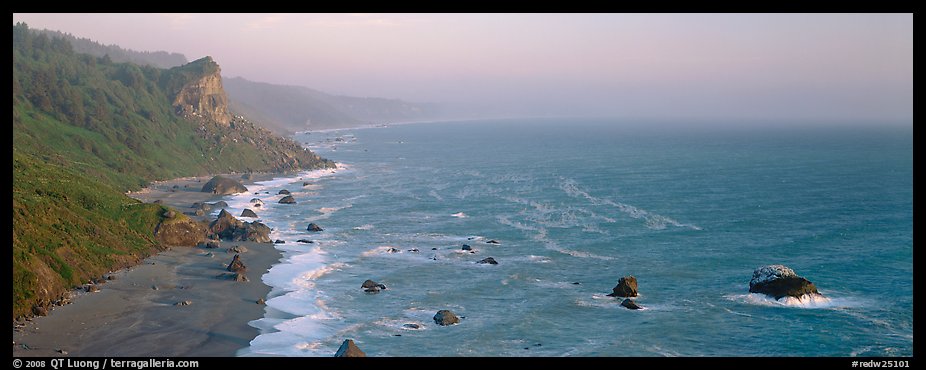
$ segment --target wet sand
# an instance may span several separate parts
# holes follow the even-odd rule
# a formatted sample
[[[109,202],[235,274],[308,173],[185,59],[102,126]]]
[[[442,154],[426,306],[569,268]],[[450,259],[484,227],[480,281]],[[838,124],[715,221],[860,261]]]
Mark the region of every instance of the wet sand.
[[[266,296],[271,289],[261,282],[261,276],[283,256],[269,243],[221,241],[221,248],[175,247],[148,258],[141,265],[112,273],[115,279],[101,285],[99,292],[75,294],[71,304],[51,308],[48,316],[34,318],[18,331],[13,332],[13,356],[123,356],[233,356],[258,334],[258,329],[249,326],[248,322],[263,317],[265,306],[255,301]],[[195,202],[217,202],[221,197],[198,191],[210,177],[177,179],[153,184],[146,189],[128,196],[147,202],[159,200],[185,214],[194,210],[189,207]],[[224,276],[229,273],[225,269],[236,253],[227,250],[234,246],[244,246],[248,250],[240,256],[247,268],[248,282],[237,282]],[[242,181],[246,186],[253,181],[271,179],[271,175],[256,175],[251,181]],[[210,216],[198,217],[190,215],[195,219],[208,220]],[[188,300],[190,305],[175,305]],[[241,176],[228,175],[236,180]]]

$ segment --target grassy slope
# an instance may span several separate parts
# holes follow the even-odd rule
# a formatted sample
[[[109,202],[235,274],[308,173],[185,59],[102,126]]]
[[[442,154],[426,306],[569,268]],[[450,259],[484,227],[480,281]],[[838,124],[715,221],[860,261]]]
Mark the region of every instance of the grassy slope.
[[[165,209],[161,205],[141,203],[98,181],[82,174],[76,169],[44,162],[13,149],[13,317],[27,313],[34,304],[47,304],[70,287],[102,274],[114,268],[133,264],[160,248],[151,234]]]
[[[152,235],[164,209],[160,206],[140,203],[124,195],[125,191],[140,188],[152,180],[230,171],[281,171],[332,166],[330,162],[302,149],[293,141],[273,136],[267,131],[246,122],[237,122],[235,127],[188,121],[173,114],[170,98],[185,82],[214,71],[211,65],[195,64],[168,70],[112,62],[107,59],[74,53],[67,41],[32,35],[25,26],[13,26],[13,244],[13,318],[26,315],[34,305],[47,305],[71,287],[113,269],[132,264],[162,248]]]

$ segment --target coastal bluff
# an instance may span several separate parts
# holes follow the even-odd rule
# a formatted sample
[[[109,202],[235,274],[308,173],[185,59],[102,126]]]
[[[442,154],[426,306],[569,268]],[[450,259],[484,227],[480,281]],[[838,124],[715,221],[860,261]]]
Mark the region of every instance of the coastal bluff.
[[[186,71],[197,72],[199,76],[192,78],[180,87],[175,96],[172,103],[176,113],[187,118],[199,117],[226,126],[231,122],[232,116],[229,112],[227,95],[222,85],[221,68],[209,55],[181,67]]]

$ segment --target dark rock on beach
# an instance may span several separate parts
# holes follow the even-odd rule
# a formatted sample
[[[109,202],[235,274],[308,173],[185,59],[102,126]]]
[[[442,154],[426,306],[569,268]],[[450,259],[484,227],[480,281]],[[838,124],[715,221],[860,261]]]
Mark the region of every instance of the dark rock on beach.
[[[36,316],[47,316],[48,313],[47,308],[37,305],[32,307],[32,313]]]
[[[258,216],[255,212],[250,209],[244,209],[241,214],[240,217],[246,217],[257,218]]]
[[[323,229],[318,225],[314,223],[310,223],[307,228],[307,231],[318,232],[323,231]]]
[[[481,264],[488,264],[497,265],[498,263],[495,259],[491,257],[488,257],[484,259],[476,262],[476,263]]]
[[[446,326],[459,323],[459,319],[452,311],[448,310],[440,310],[434,315],[433,319],[437,325]]]
[[[233,258],[233,259],[226,269],[227,271],[234,272],[242,272],[246,271],[246,267],[241,260],[239,254],[236,254]]]
[[[267,303],[266,302],[264,298],[260,298],[256,301],[256,304],[262,305]]]
[[[207,203],[201,202],[196,202],[192,204],[190,208],[192,208],[200,210],[207,211],[211,210],[211,206]]]
[[[248,223],[239,220],[223,209],[216,220],[212,222],[209,226],[210,231],[222,239],[234,241],[252,241],[260,243],[271,243],[269,235],[271,230],[268,226],[256,221]]]
[[[223,195],[233,194],[247,191],[247,188],[239,182],[235,180],[220,176],[215,176],[202,187],[201,191],[204,192]]]
[[[366,357],[365,353],[358,348],[350,338],[344,341],[335,354],[334,357]]]
[[[798,275],[791,269],[783,265],[767,265],[759,268],[755,270],[749,285],[749,292],[754,293],[761,293],[775,298],[776,300],[786,296],[795,297],[799,298],[808,294],[819,294],[814,284],[805,278]]]
[[[614,297],[635,297],[638,295],[637,284],[637,279],[633,276],[620,277],[617,285],[612,289],[612,293],[607,296]]]
[[[620,305],[629,309],[634,310],[642,309],[642,307],[638,305],[632,300],[628,298],[622,301]]]
[[[214,203],[209,204],[213,209],[217,209],[228,208],[228,206],[227,202],[223,201],[219,201]]]
[[[294,198],[290,195],[288,195],[279,200],[279,203],[284,204],[295,204],[296,202]]]
[[[220,247],[220,243],[219,242],[210,240],[211,241],[206,241],[200,242],[197,246],[201,248],[210,248],[210,249],[214,248],[218,248]]]

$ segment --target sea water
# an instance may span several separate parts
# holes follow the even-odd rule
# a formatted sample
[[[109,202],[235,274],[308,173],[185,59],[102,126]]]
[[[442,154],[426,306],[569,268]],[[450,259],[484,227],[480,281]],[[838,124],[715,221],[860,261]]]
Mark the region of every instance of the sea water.
[[[228,198],[234,214],[251,207],[269,227],[285,257],[261,278],[271,288],[264,317],[250,323],[261,332],[239,355],[332,356],[344,339],[352,339],[369,356],[911,356],[913,339],[912,128],[891,126],[691,127],[684,124],[651,125],[605,120],[538,119],[432,123],[299,134],[295,137],[312,150],[339,163],[338,170],[309,171],[256,184],[249,192]],[[779,301],[747,291],[754,268],[782,263],[813,282],[825,298]],[[620,307],[620,299],[607,296],[620,277],[632,275],[638,279],[640,311]],[[458,325],[437,326],[431,317],[444,308],[463,318]],[[367,278],[388,287],[375,295],[360,289]],[[278,204],[281,189],[290,190],[297,204]],[[312,221],[325,229],[319,233],[305,230]],[[265,203],[257,209],[250,205],[255,196]],[[492,256],[498,265],[475,263]]]

